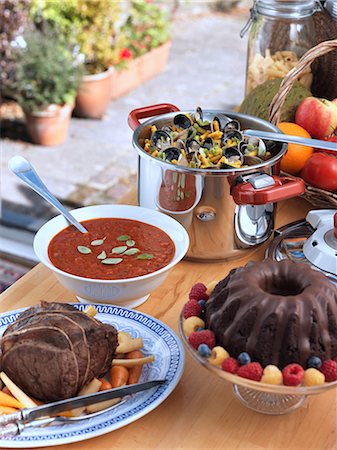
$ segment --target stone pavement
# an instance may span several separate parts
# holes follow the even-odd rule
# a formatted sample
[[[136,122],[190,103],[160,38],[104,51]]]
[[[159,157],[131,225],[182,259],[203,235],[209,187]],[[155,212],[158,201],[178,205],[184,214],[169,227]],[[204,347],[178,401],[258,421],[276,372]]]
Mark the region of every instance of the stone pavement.
[[[248,16],[248,11],[240,11],[233,14],[215,14],[202,7],[199,12],[195,1],[193,11],[180,12],[173,25],[173,42],[168,65],[163,73],[116,101],[110,103],[109,109],[103,120],[99,121],[72,118],[69,136],[64,144],[54,147],[45,147],[33,145],[27,142],[4,139],[2,143],[1,173],[2,177],[1,190],[1,197],[5,204],[9,203],[27,209],[36,217],[55,215],[55,211],[51,212],[44,201],[27,188],[8,171],[7,164],[9,158],[16,154],[26,157],[35,167],[50,190],[60,199],[66,203],[80,204],[115,203],[124,201],[135,190],[137,174],[137,154],[132,148],[132,133],[127,124],[128,113],[135,108],[151,104],[166,102],[175,104],[182,109],[193,109],[199,105],[205,109],[230,109],[240,104],[243,97],[246,59],[246,39],[240,39],[239,33]]]

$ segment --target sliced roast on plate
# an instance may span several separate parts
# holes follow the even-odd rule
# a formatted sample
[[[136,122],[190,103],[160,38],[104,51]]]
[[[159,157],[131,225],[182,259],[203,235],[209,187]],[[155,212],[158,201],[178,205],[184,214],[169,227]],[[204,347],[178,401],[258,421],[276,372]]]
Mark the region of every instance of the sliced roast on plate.
[[[103,375],[110,367],[117,345],[117,331],[113,326],[105,324],[67,304],[43,301],[38,305],[30,308],[21,313],[15,322],[8,326],[1,339],[1,369],[29,395],[43,401],[55,401],[74,396],[83,386],[94,378]]]

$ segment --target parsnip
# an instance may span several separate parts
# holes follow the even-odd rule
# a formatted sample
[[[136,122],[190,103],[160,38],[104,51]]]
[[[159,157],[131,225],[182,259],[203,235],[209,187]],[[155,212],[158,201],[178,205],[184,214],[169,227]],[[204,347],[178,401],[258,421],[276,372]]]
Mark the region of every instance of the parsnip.
[[[116,398],[114,399],[113,399],[90,405],[86,408],[87,413],[92,413],[96,412],[101,411],[114,405],[120,402],[121,398]]]
[[[4,372],[0,372],[0,377],[1,379],[7,387],[15,398],[26,408],[33,408],[37,406],[37,404],[20,389]]]
[[[153,354],[143,358],[127,359],[113,359],[112,363],[113,367],[114,365],[118,365],[123,366],[129,368],[142,365],[153,362],[155,358]]]
[[[85,308],[84,313],[91,317],[96,317],[94,316],[98,313],[97,312],[96,308],[92,305],[89,305]]]
[[[98,392],[100,388],[102,383],[96,378],[93,379],[93,380],[86,385],[79,391],[78,396],[86,395],[91,394]],[[87,407],[80,407],[82,408],[78,408],[71,410],[72,416],[78,416],[82,414],[86,408]]]
[[[116,350],[117,353],[127,353],[132,351],[137,350],[143,347],[143,342],[142,338],[137,338],[133,339],[131,338],[130,340],[126,340],[121,342],[118,346]],[[118,335],[119,337],[119,332]]]

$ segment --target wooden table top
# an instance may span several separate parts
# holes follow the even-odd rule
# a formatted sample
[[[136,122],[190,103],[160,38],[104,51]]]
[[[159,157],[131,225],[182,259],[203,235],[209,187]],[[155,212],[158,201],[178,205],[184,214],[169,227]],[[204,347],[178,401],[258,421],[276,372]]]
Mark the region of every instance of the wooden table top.
[[[330,390],[323,394],[310,397],[302,407],[293,413],[282,416],[269,416],[256,413],[246,408],[233,396],[231,384],[217,377],[195,362],[190,356],[186,353],[186,366],[181,380],[173,393],[157,408],[142,418],[120,429],[93,439],[63,446],[70,450],[88,450],[93,448],[101,450],[130,449],[241,449],[249,450],[269,449],[337,449],[336,390]],[[178,334],[178,318],[190,288],[194,283],[200,281],[206,284],[213,280],[222,279],[230,269],[244,264],[249,259],[259,260],[263,258],[264,248],[260,247],[242,259],[218,263],[199,263],[184,261],[180,263],[173,269],[165,283],[157,289],[139,309],[165,322]],[[72,302],[76,301],[75,297],[58,283],[52,272],[40,264],[18,281],[0,296],[0,312],[33,305],[42,300]],[[311,206],[302,200],[298,199],[280,203],[277,216],[277,227],[304,217]],[[61,447],[47,447],[54,450]]]

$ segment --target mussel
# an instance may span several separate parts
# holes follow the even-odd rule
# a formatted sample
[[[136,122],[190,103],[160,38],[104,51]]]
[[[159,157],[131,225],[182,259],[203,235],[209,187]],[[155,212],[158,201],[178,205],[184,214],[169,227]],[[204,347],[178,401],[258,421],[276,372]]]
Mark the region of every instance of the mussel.
[[[248,145],[252,146],[257,149],[257,156],[260,157],[264,157],[266,154],[266,146],[263,140],[259,138],[251,137],[248,140]]]
[[[244,161],[244,157],[238,148],[239,147],[230,147],[226,149],[223,149],[222,154],[227,160],[229,164],[239,161],[241,162],[241,165]]]
[[[189,129],[187,128],[191,127],[192,123],[189,117],[184,114],[178,114],[174,117],[173,121],[174,125],[184,129]]]
[[[191,138],[186,141],[186,149],[188,154],[190,153],[194,153],[198,151],[200,147],[200,143],[194,139]]]
[[[225,131],[222,137],[222,141],[225,146],[229,140],[232,141],[234,140],[238,142],[239,143],[243,141],[243,137],[242,133],[239,130],[235,129],[231,129],[233,130],[229,130]]]
[[[157,130],[152,134],[151,139],[151,141],[154,146],[160,150],[163,149],[168,146],[172,145],[172,139],[169,133],[165,131],[161,130]]]
[[[181,151],[179,148],[175,147],[169,147],[164,150],[163,151],[163,152],[165,156],[165,160],[171,162],[174,160],[178,161],[180,157],[181,153]]]
[[[238,120],[233,119],[226,123],[224,127],[224,132],[229,132],[227,131],[235,130],[239,131],[241,130],[241,126]]]
[[[246,155],[244,157],[244,165],[252,166],[255,165],[260,164],[264,161],[262,159],[256,156]]]
[[[207,137],[202,145],[203,148],[207,148],[209,151],[213,146],[213,139],[209,137]]]

